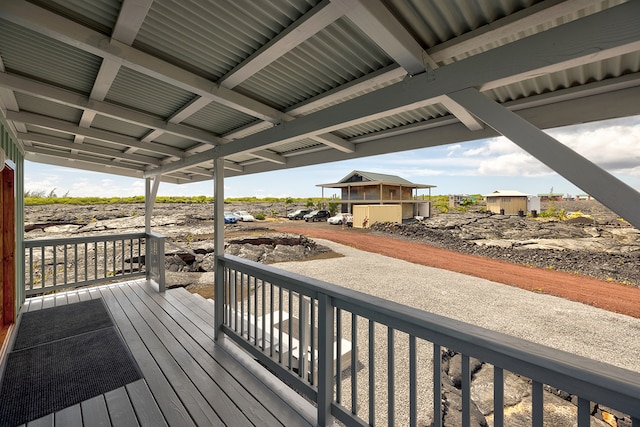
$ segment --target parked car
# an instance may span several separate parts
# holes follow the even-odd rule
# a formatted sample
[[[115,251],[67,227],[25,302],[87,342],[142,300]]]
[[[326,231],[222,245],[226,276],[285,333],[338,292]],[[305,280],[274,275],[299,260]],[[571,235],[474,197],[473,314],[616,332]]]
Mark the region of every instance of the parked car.
[[[311,221],[312,222],[320,221],[324,220],[329,217],[330,217],[330,215],[329,211],[325,210],[315,210],[303,216],[305,217],[302,218],[307,222]]]
[[[252,222],[255,220],[254,216],[253,216],[246,211],[237,211],[232,214],[237,217],[239,221],[246,222]]]
[[[348,225],[353,223],[353,218],[351,214],[345,213],[338,213],[338,214],[334,216],[327,219],[327,223],[334,225],[341,225],[344,220],[345,225]]]
[[[238,217],[237,217],[231,212],[226,212],[225,210],[224,215],[224,220],[225,224],[233,224],[238,222]]]
[[[311,212],[311,210],[309,209],[299,209],[294,212],[287,215],[290,220],[298,220],[303,219],[304,215],[305,215]]]

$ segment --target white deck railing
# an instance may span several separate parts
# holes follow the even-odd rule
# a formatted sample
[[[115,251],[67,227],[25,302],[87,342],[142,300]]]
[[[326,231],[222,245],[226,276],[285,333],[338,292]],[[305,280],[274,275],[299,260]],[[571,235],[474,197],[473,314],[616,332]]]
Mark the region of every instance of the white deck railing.
[[[442,424],[442,382],[441,355],[444,348],[462,353],[462,408],[463,426],[470,426],[471,386],[470,357],[493,365],[494,426],[504,426],[503,404],[505,392],[504,381],[506,371],[531,379],[532,415],[533,426],[542,426],[545,415],[543,388],[547,384],[578,398],[576,424],[581,427],[590,426],[590,401],[631,416],[633,427],[640,427],[640,373],[634,372],[405,306],[351,290],[228,255],[217,257],[218,266],[224,268],[224,281],[216,286],[216,296],[223,295],[224,316],[216,316],[217,327],[293,388],[318,404],[318,425],[329,425],[332,416],[348,426],[377,425],[416,425],[432,419],[434,427]]]
[[[90,285],[117,280],[128,280],[134,278],[147,276],[163,287],[164,283],[164,237],[158,234],[131,233],[123,234],[28,240],[24,242],[25,272],[24,283],[27,296],[64,289]]]

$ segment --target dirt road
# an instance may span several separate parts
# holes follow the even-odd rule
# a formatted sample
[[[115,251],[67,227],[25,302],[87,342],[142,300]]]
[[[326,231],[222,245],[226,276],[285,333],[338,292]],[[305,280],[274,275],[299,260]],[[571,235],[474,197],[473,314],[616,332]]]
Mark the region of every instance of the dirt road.
[[[313,224],[285,222],[271,224],[270,227],[280,231],[294,233],[328,240],[362,250],[372,252],[418,264],[449,270],[536,292],[553,295],[640,319],[640,288],[557,271],[524,266],[477,256],[463,254],[434,247],[427,244],[371,234],[364,230],[352,229],[342,229],[338,226],[330,226],[323,224]]]

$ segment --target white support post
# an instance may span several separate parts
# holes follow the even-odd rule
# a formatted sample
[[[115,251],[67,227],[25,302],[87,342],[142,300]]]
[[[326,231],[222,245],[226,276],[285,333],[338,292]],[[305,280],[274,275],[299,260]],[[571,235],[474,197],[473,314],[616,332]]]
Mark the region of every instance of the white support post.
[[[151,220],[154,206],[157,195],[161,176],[159,175],[154,177],[153,182],[153,188],[151,185],[151,178],[146,178],[145,183],[145,233],[148,234],[151,232]]]
[[[625,183],[561,143],[508,109],[497,103],[473,88],[468,88],[463,90],[447,94],[453,99],[492,128],[506,137],[571,182],[594,197],[636,227],[640,227],[640,193]]]
[[[224,270],[217,258],[224,255],[224,158],[219,157],[214,160],[214,250],[215,256],[214,301],[214,327],[215,339],[218,340],[221,335],[221,330],[224,320]]]

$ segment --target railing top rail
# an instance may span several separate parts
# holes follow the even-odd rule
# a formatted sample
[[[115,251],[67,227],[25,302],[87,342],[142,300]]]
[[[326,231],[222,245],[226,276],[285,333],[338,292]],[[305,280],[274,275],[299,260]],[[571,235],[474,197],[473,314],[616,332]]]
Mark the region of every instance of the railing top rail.
[[[26,240],[24,242],[24,247],[26,248],[57,245],[64,244],[103,242],[126,239],[134,239],[146,237],[146,233],[142,232],[143,233],[131,233],[109,234],[85,236],[79,236],[59,238],[49,238]]]
[[[288,272],[230,255],[218,255],[218,261],[264,280],[295,289],[306,295],[327,294],[333,305],[425,340],[437,343],[494,365],[556,387],[590,400],[610,406],[640,419],[640,407],[637,400],[640,395],[640,373],[594,360],[452,319],[441,316],[319,280]]]

